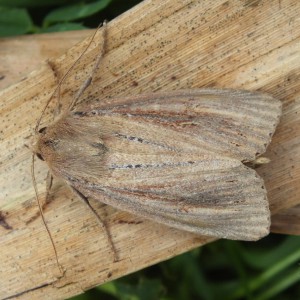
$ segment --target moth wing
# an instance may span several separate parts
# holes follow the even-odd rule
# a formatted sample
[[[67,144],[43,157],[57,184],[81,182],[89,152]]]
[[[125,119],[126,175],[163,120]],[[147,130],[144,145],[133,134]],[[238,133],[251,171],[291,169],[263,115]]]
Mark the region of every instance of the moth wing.
[[[159,124],[162,128],[171,128],[174,133],[183,133],[198,141],[198,146],[207,151],[246,161],[252,161],[259,155],[264,153],[271,140],[281,115],[282,105],[280,101],[265,93],[225,89],[194,89],[192,90],[183,90],[172,92],[133,96],[129,98],[114,99],[111,103],[104,102],[96,105],[95,110],[108,116],[116,114],[150,126]]]
[[[182,167],[180,171],[168,170],[160,170],[155,173],[155,177],[142,178],[138,180],[124,174],[124,181],[119,185],[94,185],[88,188],[79,184],[75,186],[85,195],[122,210],[130,212],[169,226],[207,236],[239,240],[256,240],[268,234],[270,223],[267,196],[262,179],[257,175],[255,171],[235,161],[219,158],[207,158],[206,162],[202,160],[202,165]],[[209,168],[209,164],[216,164],[213,170]],[[172,177],[167,174],[173,172]]]

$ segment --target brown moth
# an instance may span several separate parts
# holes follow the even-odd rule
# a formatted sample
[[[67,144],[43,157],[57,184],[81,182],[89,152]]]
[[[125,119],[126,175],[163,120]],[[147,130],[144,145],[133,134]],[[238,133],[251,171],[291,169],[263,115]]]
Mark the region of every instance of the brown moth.
[[[244,163],[254,161],[257,156],[265,152],[278,123],[281,112],[281,102],[266,94],[234,90],[194,89],[144,95],[127,98],[113,99],[110,105],[99,102],[80,105],[65,114],[55,123],[40,131],[36,152],[48,165],[53,175],[62,178],[72,187],[86,197],[90,197],[115,207],[180,229],[214,237],[244,240],[256,240],[269,233],[270,217],[266,192],[263,181],[254,170],[247,167]]]
[[[161,93],[155,93],[124,98],[112,99],[108,105],[97,101],[86,104],[74,105],[49,127],[39,130],[34,153],[48,164],[52,175],[62,178],[89,206],[95,212],[88,202],[88,198],[93,198],[122,210],[180,229],[206,236],[239,240],[256,240],[268,234],[270,225],[270,214],[264,182],[255,171],[245,164],[252,162],[265,151],[270,142],[281,115],[281,102],[267,94],[240,90],[218,89],[193,89]],[[88,82],[80,92],[91,82],[89,77]],[[99,58],[93,73],[100,60]]]

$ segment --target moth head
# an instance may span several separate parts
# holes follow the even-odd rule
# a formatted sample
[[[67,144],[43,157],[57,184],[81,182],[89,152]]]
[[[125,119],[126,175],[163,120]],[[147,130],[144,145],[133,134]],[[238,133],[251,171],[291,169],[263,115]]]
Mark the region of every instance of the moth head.
[[[54,140],[50,138],[48,133],[47,131],[47,127],[40,128],[37,134],[34,138],[32,144],[32,150],[35,155],[41,160],[43,161],[47,160],[47,156],[51,155],[51,151],[53,148]]]
[[[34,154],[40,159],[46,162],[51,170],[52,174],[59,177],[64,176],[70,176],[73,178],[84,169],[89,170],[90,176],[94,176],[104,164],[103,160],[106,152],[108,151],[102,140],[99,136],[99,129],[84,123],[77,124],[75,119],[70,117],[71,118],[63,118],[45,128],[41,128],[36,135],[35,141],[33,147]]]

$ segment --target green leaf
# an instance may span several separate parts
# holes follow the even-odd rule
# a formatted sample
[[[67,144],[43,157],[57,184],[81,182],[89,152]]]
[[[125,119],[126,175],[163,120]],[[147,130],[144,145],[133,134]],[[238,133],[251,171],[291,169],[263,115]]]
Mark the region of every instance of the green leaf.
[[[143,278],[139,280],[138,285],[133,285],[116,281],[112,283],[108,283],[101,286],[97,287],[97,289],[105,292],[111,295],[116,297],[117,299],[130,300],[137,300],[141,299],[145,300],[160,299],[164,289],[159,279],[147,279]]]
[[[300,272],[298,267],[291,271],[282,278],[280,278],[275,282],[259,296],[256,297],[256,300],[263,300],[274,299],[274,297],[293,285],[298,283],[299,285],[300,279]]]
[[[19,35],[30,32],[33,28],[33,24],[31,19],[29,15],[26,10],[27,9],[10,8],[6,8],[0,7],[0,36],[5,37],[3,36],[8,36]]]
[[[38,7],[45,6],[58,5],[69,4],[70,6],[70,2],[73,3],[80,2],[81,0],[35,0],[0,0],[0,6],[12,7],[16,8],[17,7],[21,8],[32,7]]]
[[[249,280],[248,287],[251,292],[259,289],[265,286],[268,282],[272,281],[275,277],[281,274],[291,266],[296,264],[300,258],[300,249],[296,248],[287,255],[281,258],[274,264],[259,275],[254,278]],[[244,291],[242,287],[239,287],[235,292],[226,299],[238,299],[244,295]],[[287,285],[296,278],[297,281],[297,277],[293,275],[293,279],[285,281],[283,285],[277,288],[273,289],[271,293],[276,293],[273,291],[278,291],[279,289],[283,290],[283,286]],[[284,275],[279,280],[283,281],[286,276]],[[300,273],[298,269],[298,276]],[[278,286],[277,282],[275,285]]]
[[[300,238],[296,236],[287,236],[276,248],[272,247],[267,247],[267,245],[260,250],[254,249],[249,250],[245,248],[241,251],[243,258],[247,263],[250,267],[261,270],[272,267],[284,258],[290,255],[293,251],[298,251],[300,244]],[[242,244],[247,246],[247,243]]]
[[[83,24],[77,23],[68,22],[66,23],[59,23],[48,27],[43,29],[43,28],[39,30],[39,33],[58,32],[67,31],[77,30],[81,30],[86,29],[88,28],[82,25]]]
[[[44,20],[44,25],[46,26],[49,24],[59,22],[67,21],[71,21],[86,17],[91,15],[105,8],[111,1],[112,0],[100,0],[95,2],[87,4],[85,3],[81,3],[67,6],[54,10],[47,15]]]

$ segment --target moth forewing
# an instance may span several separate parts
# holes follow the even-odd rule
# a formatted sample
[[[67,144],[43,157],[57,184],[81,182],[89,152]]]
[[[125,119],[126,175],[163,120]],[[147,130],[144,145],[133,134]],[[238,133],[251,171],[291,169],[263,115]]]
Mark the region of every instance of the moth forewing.
[[[262,180],[255,171],[247,167],[242,163],[251,161],[264,152],[274,132],[281,113],[281,102],[268,95],[234,90],[195,89],[172,92],[143,95],[128,98],[112,99],[109,104],[94,102],[76,107],[42,133],[38,143],[36,152],[48,163],[50,170],[86,197],[91,197],[120,209],[181,229],[212,237],[246,240],[256,240],[269,233],[270,215],[267,199],[267,194]]]

